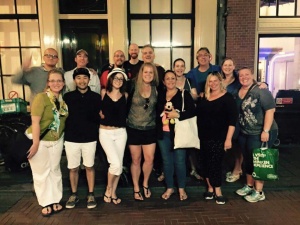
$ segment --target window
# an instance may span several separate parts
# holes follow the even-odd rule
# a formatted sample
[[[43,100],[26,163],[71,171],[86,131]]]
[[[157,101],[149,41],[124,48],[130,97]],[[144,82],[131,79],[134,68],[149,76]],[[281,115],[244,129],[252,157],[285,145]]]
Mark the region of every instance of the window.
[[[155,50],[155,62],[161,65],[166,69],[172,68],[172,62],[177,58],[183,58],[186,62],[186,71],[189,71],[193,64],[193,55],[194,19],[194,12],[195,0],[189,0],[184,1],[180,0],[128,0],[128,28],[129,42],[138,44],[141,47],[147,44],[151,44]]]
[[[261,0],[260,3],[260,17],[296,17],[300,16],[300,1],[296,0]]]
[[[265,81],[269,84],[269,88],[275,98],[275,96],[279,90],[300,89],[300,75],[299,71],[300,59],[300,35],[260,35],[259,40],[259,49],[258,80]]]
[[[9,92],[14,91],[18,93],[18,97],[29,100],[30,92],[29,88],[27,86],[23,86],[12,84],[11,77],[21,65],[21,62],[27,58],[31,57],[31,66],[39,66],[41,62],[40,37],[38,23],[38,9],[36,0],[2,0],[0,3],[1,12],[0,17],[0,47],[1,45],[0,54],[0,98],[5,99],[9,98]]]
[[[106,0],[59,0],[59,5],[60,13],[63,14],[106,14],[107,12],[107,4]]]

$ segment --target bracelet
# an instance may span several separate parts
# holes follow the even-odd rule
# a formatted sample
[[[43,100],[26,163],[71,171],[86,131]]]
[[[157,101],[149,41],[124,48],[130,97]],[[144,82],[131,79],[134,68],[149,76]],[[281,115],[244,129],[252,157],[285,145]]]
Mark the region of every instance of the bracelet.
[[[263,130],[264,133],[269,133],[269,130]]]

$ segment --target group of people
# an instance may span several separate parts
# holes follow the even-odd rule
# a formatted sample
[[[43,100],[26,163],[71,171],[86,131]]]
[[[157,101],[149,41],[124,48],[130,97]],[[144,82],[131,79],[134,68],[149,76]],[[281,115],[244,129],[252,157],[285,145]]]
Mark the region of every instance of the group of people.
[[[198,163],[195,149],[174,149],[175,124],[174,120],[184,120],[197,116],[198,131],[201,144],[200,154],[202,158],[203,175],[207,184],[207,190],[204,194],[205,199],[215,199],[217,204],[225,204],[227,200],[221,192],[222,174],[222,163],[225,152],[232,148],[236,149],[236,164],[233,170],[227,174],[227,181],[232,182],[238,179],[242,170],[241,165],[244,161],[247,184],[235,192],[251,203],[266,199],[263,190],[263,181],[254,180],[252,176],[253,167],[251,151],[267,141],[271,147],[277,136],[277,126],[274,120],[275,104],[272,96],[264,84],[259,85],[254,79],[254,75],[250,68],[242,68],[236,74],[234,62],[231,58],[226,58],[220,67],[211,64],[212,55],[206,47],[199,48],[196,55],[198,66],[185,74],[185,62],[181,57],[174,61],[172,70],[166,70],[154,62],[155,57],[154,48],[150,45],[145,45],[142,49],[142,61],[138,59],[139,47],[135,44],[130,44],[129,51],[130,59],[125,62],[125,54],[120,50],[114,52],[114,64],[109,64],[103,68],[99,77],[94,70],[86,67],[88,62],[88,54],[83,48],[76,52],[75,61],[77,65],[73,70],[65,72],[55,66],[58,60],[58,55],[55,49],[46,49],[43,58],[45,62],[42,66],[29,68],[29,62],[23,64],[23,69],[13,78],[13,82],[30,85],[33,96],[31,107],[32,124],[26,131],[27,136],[34,141],[28,152],[28,158],[31,166],[37,199],[42,208],[42,215],[47,216],[61,211],[64,207],[59,203],[62,198],[62,178],[60,168],[60,160],[64,145],[68,162],[70,184],[72,193],[66,204],[65,208],[74,208],[79,200],[77,190],[81,160],[85,168],[88,186],[87,208],[95,208],[97,204],[94,195],[95,175],[94,164],[97,141],[99,141],[106,155],[109,166],[107,174],[107,186],[102,200],[107,203],[120,204],[122,200],[117,196],[117,187],[123,167],[123,159],[126,146],[128,146],[131,157],[130,169],[133,183],[133,196],[136,201],[142,201],[152,196],[149,181],[157,148],[162,159],[162,168],[167,190],[160,196],[167,201],[178,187],[179,200],[183,201],[189,198],[185,190],[186,180],[186,161],[190,162],[193,174]],[[47,132],[42,141],[39,136],[43,132]],[[172,108],[166,108],[166,104],[172,104]]]

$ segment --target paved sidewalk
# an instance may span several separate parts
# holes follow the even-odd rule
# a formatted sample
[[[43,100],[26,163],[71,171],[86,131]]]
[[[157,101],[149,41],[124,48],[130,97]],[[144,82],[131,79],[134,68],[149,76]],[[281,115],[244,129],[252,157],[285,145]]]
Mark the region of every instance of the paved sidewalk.
[[[96,164],[96,186],[95,193],[98,204],[97,208],[87,210],[86,205],[86,187],[84,175],[81,174],[79,185],[80,203],[73,209],[65,209],[60,213],[47,218],[42,217],[41,210],[32,191],[31,175],[29,171],[14,174],[3,171],[3,167],[0,167],[0,225],[40,225],[44,224],[59,225],[80,225],[84,224],[93,225],[100,224],[149,225],[153,224],[175,225],[180,224],[184,225],[203,224],[235,224],[300,225],[300,180],[298,174],[300,174],[300,146],[280,146],[279,176],[280,180],[272,182],[266,182],[265,188],[266,200],[258,203],[248,203],[233,192],[244,185],[245,177],[232,184],[224,182],[222,187],[223,193],[229,200],[226,205],[217,205],[213,200],[205,201],[202,196],[205,189],[205,182],[197,182],[193,179],[188,178],[187,192],[189,196],[189,200],[181,202],[176,192],[167,202],[160,197],[164,190],[164,184],[156,181],[155,173],[151,177],[152,197],[142,202],[134,202],[131,184],[121,183],[117,193],[122,200],[121,204],[103,203],[103,195],[105,188],[105,172],[99,160]],[[63,206],[69,196],[68,173],[64,159],[62,165],[64,188]],[[228,155],[226,160],[231,161]]]

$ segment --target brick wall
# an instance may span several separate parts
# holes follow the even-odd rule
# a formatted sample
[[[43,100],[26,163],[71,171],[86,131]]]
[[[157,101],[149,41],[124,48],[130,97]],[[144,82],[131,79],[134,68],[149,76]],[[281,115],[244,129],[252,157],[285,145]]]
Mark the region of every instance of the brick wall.
[[[230,9],[227,18],[227,26],[226,49],[226,56],[231,57],[235,60],[237,69],[244,66],[254,67],[255,46],[255,36],[256,14],[256,0],[228,0],[227,5]]]

